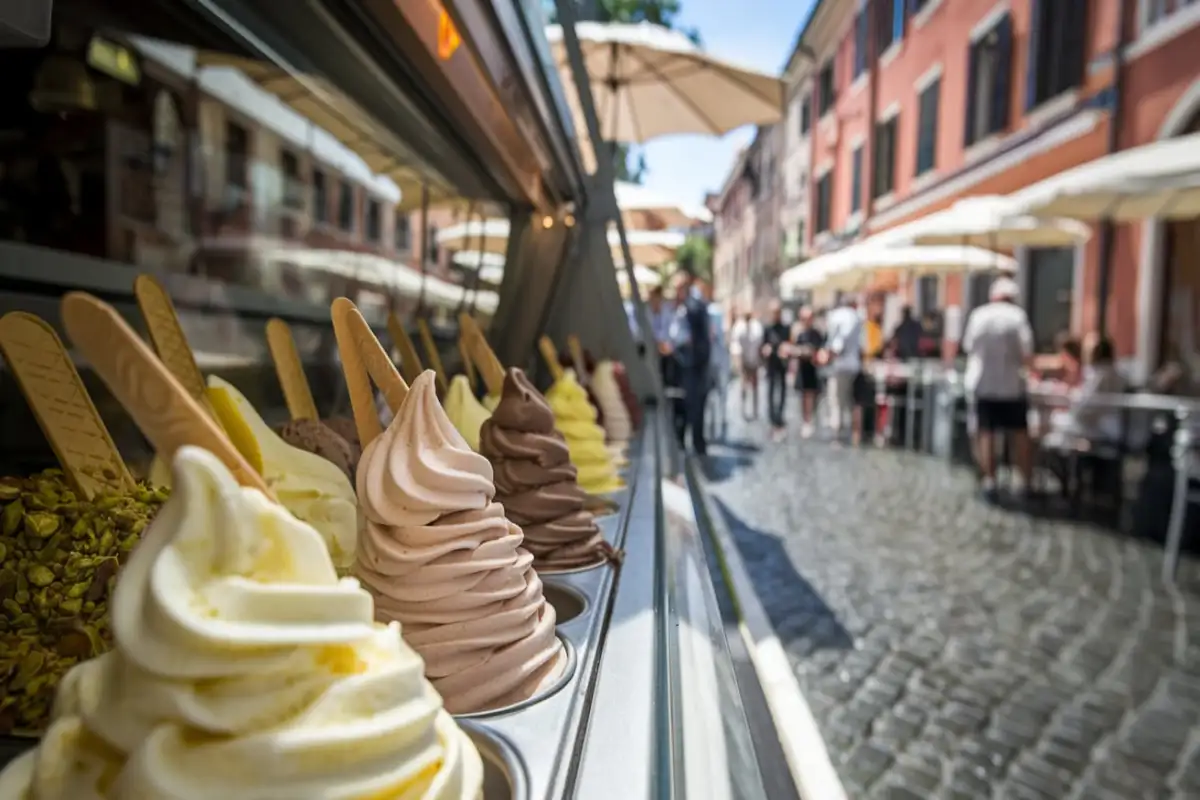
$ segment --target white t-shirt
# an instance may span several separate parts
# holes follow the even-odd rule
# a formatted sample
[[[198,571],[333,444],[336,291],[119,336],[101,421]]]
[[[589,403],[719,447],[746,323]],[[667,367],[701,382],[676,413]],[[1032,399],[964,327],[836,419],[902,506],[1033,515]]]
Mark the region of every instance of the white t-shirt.
[[[748,322],[744,319],[739,319],[734,324],[731,334],[734,349],[740,356],[743,368],[756,368],[761,362],[761,349],[763,342],[764,331],[760,322],[756,319],[752,319]]]
[[[1024,369],[1026,359],[1032,355],[1034,339],[1025,309],[1011,302],[990,302],[975,309],[968,318],[962,341],[962,348],[969,354],[964,383],[968,391],[977,398],[993,400],[1017,400],[1024,396],[1026,389]]]
[[[834,372],[858,372],[862,365],[862,353],[863,321],[857,310],[849,306],[839,306],[828,313],[827,320],[827,344],[832,355],[830,365]]]

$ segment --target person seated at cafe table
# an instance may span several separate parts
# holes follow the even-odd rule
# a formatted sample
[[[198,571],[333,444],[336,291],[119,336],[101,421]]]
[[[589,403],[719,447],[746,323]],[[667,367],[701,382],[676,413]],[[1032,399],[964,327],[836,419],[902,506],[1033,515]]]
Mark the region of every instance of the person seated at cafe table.
[[[1111,339],[1096,337],[1087,353],[1080,384],[1067,392],[1071,402],[1069,407],[1052,412],[1050,416],[1050,431],[1046,434],[1045,443],[1050,446],[1078,443],[1117,443],[1122,435],[1120,410],[1098,403],[1099,396],[1123,393],[1127,383],[1116,368],[1114,347]]]

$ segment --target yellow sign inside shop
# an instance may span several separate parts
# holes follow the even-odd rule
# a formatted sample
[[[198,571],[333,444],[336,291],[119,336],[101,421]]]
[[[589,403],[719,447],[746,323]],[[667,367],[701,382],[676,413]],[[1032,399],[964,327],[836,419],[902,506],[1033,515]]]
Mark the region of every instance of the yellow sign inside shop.
[[[449,60],[461,45],[461,38],[454,24],[447,11],[443,8],[439,11],[437,46],[438,57],[442,60]]]

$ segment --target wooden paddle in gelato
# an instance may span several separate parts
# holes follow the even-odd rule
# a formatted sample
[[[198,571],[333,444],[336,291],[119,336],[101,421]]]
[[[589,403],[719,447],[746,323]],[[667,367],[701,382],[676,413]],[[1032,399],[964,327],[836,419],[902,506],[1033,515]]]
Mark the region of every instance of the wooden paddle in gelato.
[[[262,477],[242,455],[198,400],[139,337],[114,308],[90,294],[72,291],[62,299],[62,312],[65,328],[73,343],[92,365],[98,375],[126,410],[163,459],[170,462],[177,450],[188,445],[201,446],[220,459],[241,485],[257,489],[274,501],[274,496]]]
[[[206,390],[206,382],[198,367],[194,354],[186,338],[176,310],[166,290],[156,278],[147,274],[141,274],[135,279],[134,290],[137,303],[145,321],[150,340],[158,357],[176,379],[204,410],[211,413]]]
[[[121,493],[133,491],[135,483],[117,449],[63,343],[51,325],[35,315],[24,312],[11,312],[0,318],[0,350],[71,485],[87,501],[102,493]]]
[[[434,370],[437,384],[440,393],[444,395],[448,388],[444,368],[431,331],[426,320],[418,317],[417,324],[418,330],[429,367]]]
[[[268,345],[290,415],[293,420],[305,419],[320,420],[319,415],[295,342],[290,326],[283,319],[271,318],[266,325],[266,334]]]
[[[477,380],[475,367],[468,347],[464,336],[460,334],[458,341],[458,347],[463,366],[464,373],[473,392]]]
[[[558,358],[558,353],[556,348],[548,336],[542,335],[538,341],[539,350],[551,374],[552,378],[556,381],[560,380],[563,376],[564,372]]]
[[[587,380],[586,361],[581,343],[577,335],[571,333],[567,339],[568,349],[578,377],[581,382]]]
[[[487,341],[475,320],[465,312],[461,312],[459,318],[461,334],[460,340],[465,343],[483,378],[488,394],[498,397],[502,394],[504,381],[504,368]]]
[[[372,381],[379,387],[393,413],[398,411],[408,392],[408,386],[383,347],[353,302],[343,297],[335,300],[330,308],[335,334],[351,400],[351,404],[361,446],[365,447],[383,432],[375,405],[374,394],[371,387]]]
[[[410,384],[420,375],[423,370],[422,364],[411,338],[395,313],[390,311],[387,318],[388,330],[395,346],[399,349],[401,357],[400,370],[405,380]]]

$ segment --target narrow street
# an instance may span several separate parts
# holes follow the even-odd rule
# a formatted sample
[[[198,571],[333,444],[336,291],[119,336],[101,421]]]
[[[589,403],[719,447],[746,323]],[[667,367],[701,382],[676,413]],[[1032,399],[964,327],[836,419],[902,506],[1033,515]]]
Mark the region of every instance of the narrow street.
[[[733,392],[726,443],[713,446],[708,471],[714,497],[792,664],[850,798],[1001,798],[1015,800],[1200,797],[1200,569],[1195,561],[1184,561],[1178,591],[1166,591],[1160,582],[1161,550],[1097,528],[993,508],[975,498],[972,476],[933,457],[888,450],[837,448],[816,440],[769,443],[764,422],[743,423]]]

